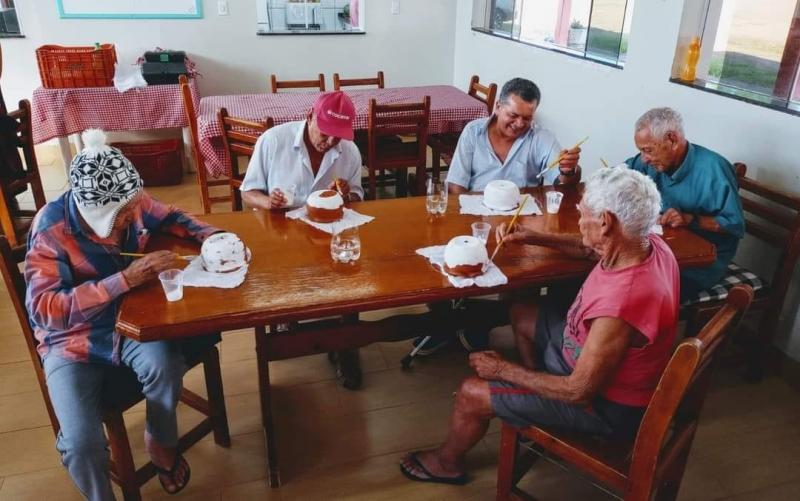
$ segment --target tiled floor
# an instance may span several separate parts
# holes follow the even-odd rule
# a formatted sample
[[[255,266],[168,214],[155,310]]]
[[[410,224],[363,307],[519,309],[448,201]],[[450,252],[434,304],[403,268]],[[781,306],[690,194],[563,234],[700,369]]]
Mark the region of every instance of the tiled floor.
[[[361,350],[366,382],[363,389],[354,393],[337,387],[325,355],[272,363],[280,456],[285,486],[275,491],[266,485],[263,439],[260,426],[253,339],[249,331],[226,332],[221,347],[222,368],[233,443],[230,449],[219,448],[208,437],[186,455],[193,468],[191,484],[175,499],[256,499],[492,499],[498,442],[497,422],[467,459],[473,479],[466,487],[448,487],[408,482],[398,471],[397,460],[404,451],[434,445],[444,438],[453,392],[461,378],[469,372],[464,353],[453,351],[431,360],[419,360],[411,372],[400,371],[399,362],[408,349],[408,343],[380,343]],[[785,381],[773,375],[757,386],[743,383],[732,369],[722,368],[709,395],[680,494],[683,500],[800,500],[800,396]],[[60,464],[31,364],[6,291],[0,292],[0,444],[0,500],[81,499]],[[605,494],[550,465],[542,464],[523,480],[524,486],[542,500],[607,499]],[[194,185],[189,177],[179,188],[152,188],[153,194],[195,212],[199,207]],[[48,197],[56,196],[66,183],[56,152],[40,151]],[[136,457],[144,458],[141,438],[144,414],[141,405],[126,415]],[[167,499],[155,480],[144,486],[145,499]],[[202,391],[202,374],[193,371],[184,380],[188,388]],[[179,414],[182,427],[190,426],[199,417],[183,406]]]

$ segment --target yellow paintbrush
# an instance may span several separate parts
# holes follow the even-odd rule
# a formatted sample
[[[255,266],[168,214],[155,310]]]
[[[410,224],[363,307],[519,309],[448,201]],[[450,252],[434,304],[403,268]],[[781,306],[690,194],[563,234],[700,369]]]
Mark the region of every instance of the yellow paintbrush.
[[[558,164],[562,159],[559,154],[559,157],[548,165],[545,169],[540,172],[537,177],[540,178],[547,172],[552,168]],[[589,136],[588,136],[569,149],[571,150],[579,147],[589,139]]]
[[[509,231],[512,228],[516,220],[524,206],[529,196],[526,194],[522,199],[519,206],[510,223],[508,227]],[[489,260],[493,262],[496,255],[502,246],[504,240],[501,240],[498,244]]]
[[[136,257],[143,257],[147,254],[141,253],[133,253],[121,252],[120,254],[121,256]],[[182,256],[177,256],[181,259],[187,260],[191,260],[198,256],[194,255],[184,255]]]

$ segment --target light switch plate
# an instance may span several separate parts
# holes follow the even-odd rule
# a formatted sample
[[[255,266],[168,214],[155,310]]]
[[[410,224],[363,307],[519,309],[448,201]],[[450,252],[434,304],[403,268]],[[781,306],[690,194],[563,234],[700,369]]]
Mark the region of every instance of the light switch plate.
[[[227,15],[229,14],[228,5],[228,1],[226,0],[218,0],[217,4],[218,8],[218,15],[222,16]]]
[[[400,1],[398,0],[392,0],[391,3],[391,14],[396,15],[400,14]]]

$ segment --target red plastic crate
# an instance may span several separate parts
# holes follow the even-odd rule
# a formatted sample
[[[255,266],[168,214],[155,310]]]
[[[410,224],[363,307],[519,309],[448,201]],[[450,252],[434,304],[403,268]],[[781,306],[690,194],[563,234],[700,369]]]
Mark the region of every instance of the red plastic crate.
[[[112,143],[111,146],[117,148],[129,159],[144,181],[145,187],[173,185],[180,184],[182,180],[183,166],[183,142],[178,139],[169,139],[156,142],[140,143]]]
[[[112,86],[115,69],[114,65],[117,60],[114,44],[103,44],[98,47],[68,47],[56,45],[46,45],[39,47],[36,51],[37,60],[43,87],[48,88],[103,87]]]

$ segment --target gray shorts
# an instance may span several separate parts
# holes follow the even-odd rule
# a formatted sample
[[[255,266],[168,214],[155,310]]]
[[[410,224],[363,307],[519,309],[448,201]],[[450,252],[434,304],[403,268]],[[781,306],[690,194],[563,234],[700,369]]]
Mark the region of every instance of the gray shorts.
[[[634,436],[646,408],[628,406],[607,400],[601,396],[597,396],[589,406],[580,406],[542,397],[529,390],[501,381],[490,381],[491,403],[496,415],[505,421],[517,427],[524,427],[533,425],[566,429],[595,434],[622,437]],[[566,323],[566,314],[572,300],[565,301],[563,296],[546,296],[541,299],[535,337],[535,356],[538,369],[554,375],[566,376],[572,372],[572,368],[564,359],[562,353],[563,334]]]

